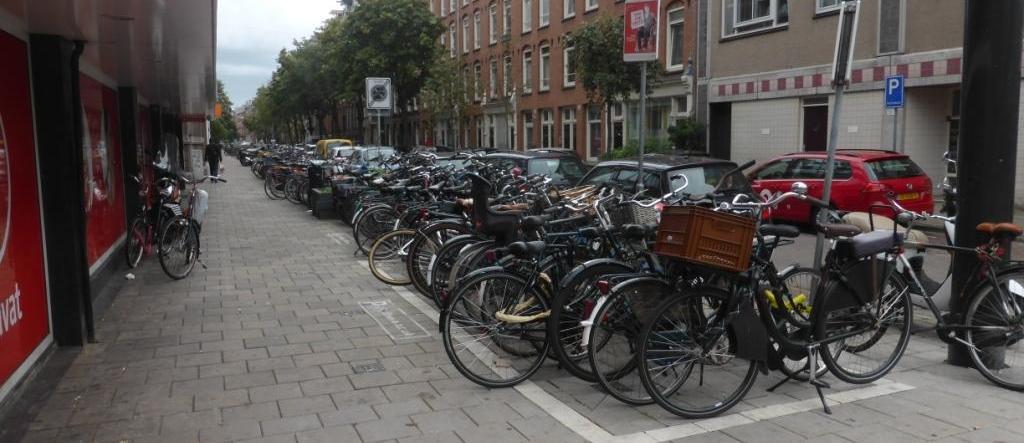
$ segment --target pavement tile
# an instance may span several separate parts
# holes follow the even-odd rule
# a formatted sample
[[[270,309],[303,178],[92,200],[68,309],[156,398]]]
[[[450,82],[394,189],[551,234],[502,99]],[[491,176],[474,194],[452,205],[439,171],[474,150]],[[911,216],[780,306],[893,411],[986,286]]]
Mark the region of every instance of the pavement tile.
[[[322,428],[318,417],[314,414],[267,420],[261,422],[262,431],[265,436],[271,436],[281,434],[295,434],[297,432]]]
[[[355,427],[361,439],[365,442],[373,442],[389,440],[419,435],[421,433],[409,417],[394,417],[360,423],[355,425]]]
[[[322,396],[286,399],[278,401],[282,416],[286,417],[313,414],[324,412],[336,411],[335,405],[329,395],[320,395]]]
[[[321,422],[327,427],[354,424],[363,422],[376,420],[380,418],[370,406],[352,406],[350,407],[345,407],[339,410],[320,413]]]

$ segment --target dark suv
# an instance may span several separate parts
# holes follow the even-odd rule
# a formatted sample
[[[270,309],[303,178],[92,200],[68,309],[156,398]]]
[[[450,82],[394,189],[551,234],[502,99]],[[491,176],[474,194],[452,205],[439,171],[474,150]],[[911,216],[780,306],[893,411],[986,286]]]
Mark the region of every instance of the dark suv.
[[[710,158],[665,154],[646,154],[644,158],[644,169],[643,184],[649,196],[659,197],[683,185],[684,179],[678,176],[685,176],[689,183],[685,189],[685,193],[695,195],[709,193],[716,188],[727,173],[736,168],[736,164],[729,161]],[[633,158],[605,161],[594,167],[578,184],[587,185],[614,184],[625,192],[636,192],[638,158]],[[727,193],[751,193],[751,187],[743,173],[731,174],[729,183],[718,189]]]
[[[573,151],[556,149],[534,149],[525,151],[497,151],[487,154],[482,160],[495,166],[501,170],[509,170],[517,167],[525,174],[529,175],[536,174],[542,174],[551,178],[554,185],[565,186],[575,184],[586,172],[582,163]]]

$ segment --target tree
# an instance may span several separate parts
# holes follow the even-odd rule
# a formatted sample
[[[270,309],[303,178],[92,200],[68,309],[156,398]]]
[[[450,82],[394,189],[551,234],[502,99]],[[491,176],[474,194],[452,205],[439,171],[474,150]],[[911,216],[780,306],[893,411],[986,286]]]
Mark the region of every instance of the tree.
[[[674,125],[668,128],[669,137],[675,149],[701,153],[705,152],[705,126],[694,118],[693,117],[681,120]]]
[[[213,120],[210,125],[211,137],[212,142],[220,143],[234,140],[238,138],[237,128],[234,120],[231,101],[224,90],[224,85],[221,80],[217,80],[217,102],[221,107],[222,112],[220,117]]]
[[[575,47],[573,54],[576,64],[577,82],[581,84],[591,102],[603,105],[624,100],[632,93],[639,91],[642,70],[640,63],[624,63],[623,58],[623,18],[618,16],[604,15],[597,19],[586,23],[570,34]],[[657,62],[649,62],[647,84],[649,90],[655,81],[658,68]]]
[[[466,79],[460,72],[459,59],[451,58],[444,50],[435,50],[434,60],[429,70],[429,74],[420,94],[424,108],[429,110],[429,123],[432,128],[441,120],[446,119],[462,122],[465,115],[468,104]]]

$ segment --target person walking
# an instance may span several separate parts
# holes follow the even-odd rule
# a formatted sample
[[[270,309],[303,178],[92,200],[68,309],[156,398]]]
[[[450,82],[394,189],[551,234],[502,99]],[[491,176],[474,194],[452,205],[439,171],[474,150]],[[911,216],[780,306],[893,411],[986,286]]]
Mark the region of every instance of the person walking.
[[[222,158],[222,151],[219,143],[211,143],[206,147],[204,159],[207,164],[208,162],[210,169],[209,176],[220,176],[220,165]]]

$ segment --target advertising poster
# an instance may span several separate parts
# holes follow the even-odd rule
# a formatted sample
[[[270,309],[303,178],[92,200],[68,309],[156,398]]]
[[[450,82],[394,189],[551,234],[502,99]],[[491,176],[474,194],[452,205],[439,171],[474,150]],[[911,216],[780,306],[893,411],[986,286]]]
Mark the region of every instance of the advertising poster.
[[[84,192],[86,215],[87,256],[90,267],[96,265],[125,232],[122,161],[120,149],[116,92],[84,74],[80,74],[81,94],[83,110]]]
[[[46,337],[49,331],[38,186],[29,80],[27,44],[0,30],[0,56],[4,61],[4,67],[0,71],[0,124],[0,386],[4,385]]]
[[[659,0],[627,0],[624,9],[624,45],[623,49],[624,61],[628,62],[647,61],[653,61],[657,60],[659,38],[658,33],[659,26],[658,21],[660,8]]]

